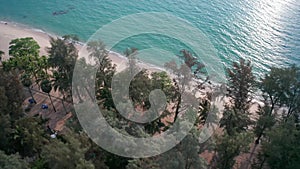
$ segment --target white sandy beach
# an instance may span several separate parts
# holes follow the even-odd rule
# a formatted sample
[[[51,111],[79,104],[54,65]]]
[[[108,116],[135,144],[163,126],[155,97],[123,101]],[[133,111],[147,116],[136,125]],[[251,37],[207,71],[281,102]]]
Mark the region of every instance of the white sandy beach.
[[[41,47],[41,55],[45,55],[47,53],[46,52],[45,48],[49,46],[50,46],[49,39],[49,35],[48,35],[45,33],[37,31],[35,31],[32,29],[31,29],[11,23],[7,22],[1,22],[0,25],[0,50],[4,51],[5,53],[3,60],[7,59],[8,57],[9,44],[11,40],[18,38],[31,37],[33,37],[38,43]]]
[[[50,45],[49,40],[50,40],[50,36],[54,36],[56,35],[51,35],[39,30],[35,29],[28,28],[24,26],[18,24],[7,22],[1,22],[0,25],[0,50],[4,51],[5,53],[3,60],[5,60],[9,58],[9,44],[11,40],[18,38],[31,37],[35,39],[37,41],[41,48],[40,49],[40,55],[47,55],[46,48],[51,46]],[[123,58],[119,57],[117,53],[112,53],[111,52],[110,57],[115,64],[121,63],[125,61],[125,62],[127,61]],[[78,50],[80,50],[82,46],[81,45],[77,45]]]
[[[4,22],[0,21],[0,50],[4,51],[5,53],[4,57],[1,59],[5,60],[9,58],[9,44],[11,40],[18,38],[31,37],[35,39],[37,41],[41,48],[40,49],[40,55],[47,55],[46,48],[50,46],[49,39],[50,41],[50,36],[57,36],[55,35],[51,35],[40,30],[27,27],[19,24],[8,22]],[[113,63],[117,65],[117,70],[119,71],[123,69],[126,65],[127,59],[115,52],[110,52],[109,57],[112,61]],[[158,68],[145,63],[139,62],[138,61],[138,65],[141,67],[148,69],[152,71],[160,71],[162,70]],[[82,47],[82,45],[77,45],[79,52]]]

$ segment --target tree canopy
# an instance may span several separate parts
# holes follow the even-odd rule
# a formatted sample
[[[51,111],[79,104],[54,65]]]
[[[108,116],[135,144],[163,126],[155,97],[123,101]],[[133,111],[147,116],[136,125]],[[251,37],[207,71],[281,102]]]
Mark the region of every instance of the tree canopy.
[[[179,58],[183,61],[179,65],[174,61],[166,63],[167,71],[156,72],[139,68],[136,56],[139,51],[135,48],[128,48],[124,53],[128,60],[128,68],[121,72],[118,72],[110,57],[109,52],[101,40],[92,41],[87,44],[87,49],[92,63],[88,63],[86,58],[79,58],[76,46],[77,36],[73,35],[66,35],[61,38],[50,38],[50,46],[47,50],[48,54],[40,57],[40,45],[32,38],[20,38],[10,41],[9,52],[10,58],[4,61],[0,71],[0,168],[8,169],[13,168],[57,169],[65,168],[91,169],[95,168],[110,169],[167,168],[192,169],[207,168],[216,169],[243,168],[278,169],[289,169],[300,168],[299,158],[300,144],[300,68],[295,65],[277,68],[273,67],[262,78],[257,78],[253,75],[251,62],[242,59],[238,62],[233,62],[231,67],[227,69],[227,100],[224,111],[220,112],[213,104],[212,100],[214,92],[202,91],[207,87],[217,91],[219,86],[213,88],[205,71],[205,65],[199,62],[192,52],[181,49]],[[84,132],[74,110],[70,109],[72,117],[66,121],[63,131],[53,131],[49,124],[51,119],[45,119],[38,114],[34,115],[30,111],[25,113],[24,91],[26,87],[34,98],[31,89],[34,84],[38,86],[38,90],[47,94],[52,103],[53,109],[47,109],[48,113],[54,115],[57,121],[66,120],[56,110],[51,94],[54,90],[62,95],[62,100],[80,104],[88,98],[97,103],[104,117],[110,126],[118,132],[127,136],[143,138],[150,137],[158,137],[166,132],[172,125],[178,130],[182,129],[174,122],[183,118],[181,113],[185,108],[184,101],[195,98],[195,102],[190,104],[200,105],[194,113],[196,122],[185,138],[169,151],[153,157],[138,159],[123,157],[108,152],[96,145]],[[152,106],[161,104],[164,98],[158,97],[154,99],[150,96],[156,89],[160,89],[165,95],[166,102],[161,110],[152,110],[159,116],[151,122],[141,123],[135,123],[120,114],[121,109],[130,110],[129,115],[136,113],[141,117],[146,116]],[[212,112],[215,120],[220,119],[220,126],[215,125],[213,129],[215,133],[204,144],[199,142],[202,136],[208,134],[204,129],[215,122],[208,121]],[[82,78],[79,85],[72,85],[73,73],[79,74]],[[119,104],[113,99],[115,92],[121,95]],[[120,140],[110,140],[111,146],[117,146]],[[192,97],[196,92],[203,93],[203,97]],[[254,103],[253,95],[255,94],[261,103]],[[80,112],[84,113],[90,108],[87,104]],[[95,83],[95,98],[91,90]],[[103,137],[98,137],[104,142],[110,139]],[[120,89],[113,89],[113,85],[120,85]],[[0,59],[5,53],[0,51]],[[189,93],[191,97],[182,97]],[[74,72],[75,63],[78,69]],[[95,75],[92,70],[97,70]],[[255,104],[256,110],[252,109]]]

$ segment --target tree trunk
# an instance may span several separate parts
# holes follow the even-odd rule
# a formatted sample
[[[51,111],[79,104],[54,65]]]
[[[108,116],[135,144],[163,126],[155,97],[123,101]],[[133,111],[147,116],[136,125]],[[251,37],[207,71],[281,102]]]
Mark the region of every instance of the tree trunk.
[[[48,95],[50,99],[52,106],[55,112],[56,112],[56,109],[54,105],[50,94],[48,92]]]
[[[32,99],[33,99],[33,100],[36,105],[36,102],[34,98],[30,87],[28,87],[28,89]]]
[[[67,110],[65,104],[64,105],[64,100],[62,98],[61,102],[62,100],[62,104],[66,114],[67,114]]]
[[[217,158],[216,150],[214,150],[214,151],[211,162],[210,163],[208,167],[208,169],[212,169],[216,168]]]
[[[266,160],[265,156],[264,158],[260,165],[259,169],[262,169],[264,164]]]
[[[259,135],[258,136],[258,137],[255,141],[255,145],[252,150],[250,156],[248,160],[249,161],[246,167],[246,169],[250,168],[249,167],[249,163],[250,165],[253,157],[253,156],[258,144],[259,144],[261,138],[266,128],[265,124]],[[274,109],[275,103],[273,101],[272,97],[270,97],[271,101],[271,109],[269,113],[267,114],[270,116],[271,116]]]
[[[251,166],[253,156],[258,144],[257,145],[257,140],[256,140],[253,148],[250,154],[250,158],[249,156],[248,161],[246,167],[243,169],[248,169],[249,167],[250,164]]]
[[[35,79],[36,85],[37,83],[39,90],[41,87],[40,85],[37,81],[38,79],[35,73],[33,73]]]
[[[179,94],[178,101],[176,108],[175,115],[173,123],[175,123],[176,119],[177,120],[179,112],[181,101],[181,94]]]
[[[65,109],[67,115],[67,110],[64,103],[65,103],[65,95],[66,94],[62,93],[63,97],[62,101],[64,109]]]

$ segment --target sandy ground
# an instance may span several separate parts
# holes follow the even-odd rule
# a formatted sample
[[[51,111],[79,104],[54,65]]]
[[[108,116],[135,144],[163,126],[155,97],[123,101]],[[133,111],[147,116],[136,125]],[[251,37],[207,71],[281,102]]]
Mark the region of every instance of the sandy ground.
[[[49,39],[49,35],[46,34],[46,33],[35,31],[31,29],[11,23],[4,24],[6,23],[2,22],[0,24],[0,50],[4,51],[5,53],[3,60],[7,59],[8,57],[9,43],[12,39],[28,37],[33,37],[38,43],[41,47],[41,50],[40,48],[41,55],[46,55],[46,52],[45,47],[46,47],[50,46]]]

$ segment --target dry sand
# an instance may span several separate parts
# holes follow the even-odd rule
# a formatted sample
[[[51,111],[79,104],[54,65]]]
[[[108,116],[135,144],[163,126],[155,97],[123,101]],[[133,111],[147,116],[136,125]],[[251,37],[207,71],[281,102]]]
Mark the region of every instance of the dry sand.
[[[14,39],[19,38],[31,37],[35,39],[40,46],[40,54],[43,55],[47,55],[46,48],[50,46],[49,39],[50,41],[50,36],[54,37],[57,35],[53,35],[49,34],[37,29],[33,29],[26,26],[14,23],[0,21],[0,50],[4,51],[5,53],[4,57],[1,59],[5,60],[9,58],[8,52],[9,50],[9,42]],[[109,57],[112,61],[112,63],[117,65],[117,70],[119,71],[125,68],[126,67],[127,59],[123,56],[115,52],[110,52]],[[138,61],[138,65],[141,67],[148,69],[152,71],[160,71],[162,70],[156,67],[145,63],[139,62]],[[82,45],[77,45],[77,48],[80,52],[80,49],[84,46]]]
[[[4,51],[5,53],[3,60],[7,59],[8,58],[9,42],[12,40],[17,38],[32,37],[36,40],[41,47],[41,55],[45,55],[46,54],[45,47],[50,46],[49,39],[49,35],[40,31],[31,29],[27,28],[24,26],[13,24],[14,23],[1,22],[0,25],[0,50]]]

